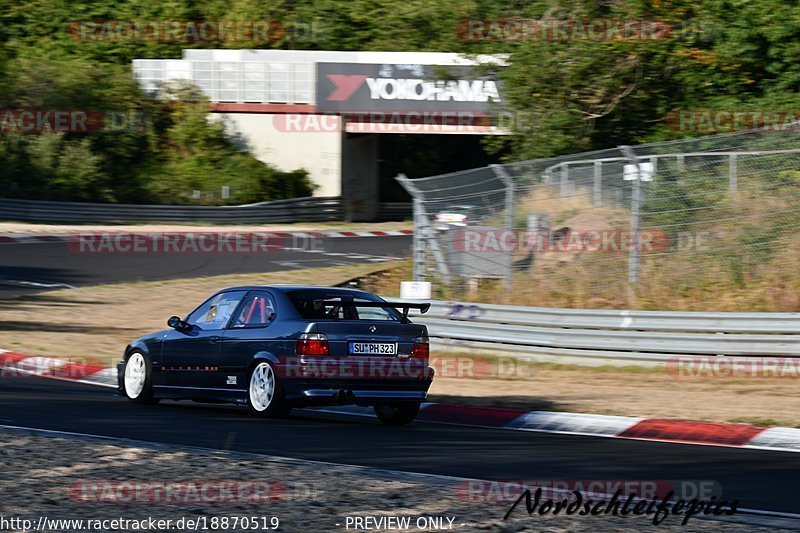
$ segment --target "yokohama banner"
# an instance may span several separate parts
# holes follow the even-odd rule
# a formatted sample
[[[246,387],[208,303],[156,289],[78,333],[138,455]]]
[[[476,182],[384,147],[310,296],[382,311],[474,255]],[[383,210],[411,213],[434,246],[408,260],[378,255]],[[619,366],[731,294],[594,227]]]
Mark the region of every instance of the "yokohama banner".
[[[378,111],[419,112],[442,111],[473,112],[485,113],[493,106],[498,106],[503,103],[500,91],[500,82],[496,73],[485,73],[468,66],[443,66],[394,64],[317,63],[317,110],[323,112],[348,113]]]

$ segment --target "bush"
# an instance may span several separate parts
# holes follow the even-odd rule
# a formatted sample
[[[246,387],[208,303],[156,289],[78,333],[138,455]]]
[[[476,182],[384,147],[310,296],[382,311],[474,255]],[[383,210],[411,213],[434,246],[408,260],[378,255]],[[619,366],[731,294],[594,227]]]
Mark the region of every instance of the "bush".
[[[93,64],[80,59],[52,57],[32,50],[15,59],[13,69],[19,73],[5,91],[6,109],[89,110],[103,112],[106,127],[110,117],[127,117],[125,127],[91,132],[43,133],[19,133],[6,123],[0,139],[0,196],[48,200],[106,202],[186,204],[233,204],[265,201],[311,195],[314,188],[305,170],[281,171],[258,160],[230,139],[222,122],[211,119],[209,102],[196,88],[184,85],[169,87],[163,98],[154,99],[143,93],[130,76],[128,70],[112,65]],[[230,198],[221,199],[222,186],[230,186]],[[199,200],[193,198],[194,190],[203,192]]]

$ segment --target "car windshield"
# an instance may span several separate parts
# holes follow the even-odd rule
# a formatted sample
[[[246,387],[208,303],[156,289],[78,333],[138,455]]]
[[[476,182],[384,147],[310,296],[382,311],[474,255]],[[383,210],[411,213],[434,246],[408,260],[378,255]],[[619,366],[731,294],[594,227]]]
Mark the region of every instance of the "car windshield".
[[[186,319],[188,323],[199,327],[205,330],[210,329],[220,329],[224,328],[245,293],[244,291],[235,291],[231,292],[224,292],[216,295],[207,301],[189,315]]]
[[[303,291],[288,291],[287,295],[302,318],[317,320],[363,320],[402,321],[400,313],[395,309],[389,306],[385,307],[359,306],[358,302],[381,302],[380,298],[367,294],[355,294],[347,292],[318,290],[305,290]],[[339,306],[332,302],[354,302],[356,306]]]

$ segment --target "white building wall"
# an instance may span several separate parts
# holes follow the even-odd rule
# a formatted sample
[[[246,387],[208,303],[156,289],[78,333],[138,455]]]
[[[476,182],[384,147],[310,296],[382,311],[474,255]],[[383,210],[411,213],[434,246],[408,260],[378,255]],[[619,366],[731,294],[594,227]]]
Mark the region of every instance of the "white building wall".
[[[289,171],[302,168],[308,171],[312,181],[319,186],[313,195],[318,196],[338,196],[342,195],[341,177],[342,145],[341,118],[328,115],[318,117],[321,124],[328,125],[321,131],[287,131],[295,128],[296,120],[302,120],[301,124],[308,124],[310,115],[255,114],[251,113],[213,113],[214,118],[224,120],[230,133],[243,139],[247,143],[249,151],[258,159],[285,171]],[[339,121],[338,125],[329,124],[331,120]]]

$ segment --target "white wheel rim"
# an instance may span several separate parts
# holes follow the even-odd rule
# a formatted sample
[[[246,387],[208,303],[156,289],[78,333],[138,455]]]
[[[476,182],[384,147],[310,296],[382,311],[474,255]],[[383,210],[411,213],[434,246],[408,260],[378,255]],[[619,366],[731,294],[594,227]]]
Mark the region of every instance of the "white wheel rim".
[[[139,397],[143,390],[146,378],[146,364],[143,356],[139,353],[135,353],[129,358],[125,368],[125,374],[124,378],[126,394],[130,398],[134,399]]]
[[[271,403],[274,395],[275,385],[275,377],[272,369],[270,365],[266,363],[260,363],[253,371],[250,379],[249,392],[250,403],[255,410],[260,412],[266,410]]]

